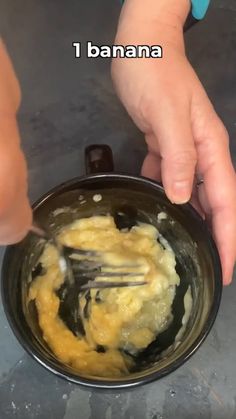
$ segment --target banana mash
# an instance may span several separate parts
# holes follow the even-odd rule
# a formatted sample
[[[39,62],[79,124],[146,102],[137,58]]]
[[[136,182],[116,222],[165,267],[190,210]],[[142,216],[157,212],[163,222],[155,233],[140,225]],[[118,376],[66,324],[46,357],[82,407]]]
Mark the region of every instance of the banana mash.
[[[171,249],[165,249],[157,242],[158,232],[156,228],[147,224],[141,224],[129,230],[118,230],[111,216],[95,216],[76,221],[62,230],[59,236],[59,240],[70,247],[95,250],[102,252],[103,271],[134,271],[143,274],[143,278],[139,276],[132,277],[132,281],[146,280],[147,285],[125,288],[116,288],[99,290],[93,289],[89,291],[89,313],[85,316],[86,295],[87,291],[79,294],[78,298],[79,302],[78,308],[85,333],[78,337],[68,328],[59,315],[60,302],[57,292],[63,284],[65,279],[59,268],[59,257],[55,248],[51,245],[47,245],[40,259],[44,272],[33,280],[29,292],[29,301],[34,299],[38,311],[39,323],[44,339],[57,357],[78,372],[95,376],[116,377],[127,375],[134,364],[133,358],[128,354],[135,354],[144,349],[163,331],[167,328],[172,320],[172,304],[175,294],[175,290],[180,281],[175,269],[175,257]],[[127,277],[111,278],[108,281],[115,280],[127,281]],[[109,278],[98,277],[94,280],[103,281]],[[109,269],[106,265],[113,265]]]

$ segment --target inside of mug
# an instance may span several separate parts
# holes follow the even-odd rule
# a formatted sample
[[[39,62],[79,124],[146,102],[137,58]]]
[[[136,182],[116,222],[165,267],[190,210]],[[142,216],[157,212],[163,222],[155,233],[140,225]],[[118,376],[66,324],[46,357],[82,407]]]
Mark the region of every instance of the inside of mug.
[[[206,324],[207,318],[213,302],[214,290],[214,270],[213,261],[206,238],[206,233],[197,215],[187,206],[174,206],[167,199],[161,188],[157,189],[154,185],[126,178],[102,177],[88,178],[81,182],[69,185],[51,195],[34,210],[35,221],[57,233],[61,228],[77,219],[99,215],[112,215],[118,228],[130,228],[140,222],[154,225],[171,247],[175,254],[176,260],[176,270],[180,277],[181,282],[177,288],[172,308],[173,320],[169,328],[158,336],[149,346],[138,355],[134,368],[129,377],[140,377],[144,375],[172,365],[189,350]],[[27,296],[32,278],[31,274],[45,245],[30,233],[21,246],[21,253],[17,256],[21,263],[18,279],[18,286],[21,298],[20,302],[27,331],[24,332],[44,358],[68,373],[78,375],[71,367],[62,364],[55,357],[44,340],[38,324],[37,311],[34,302],[27,304]],[[183,327],[182,321],[185,312],[184,303],[184,296],[190,286],[193,304],[187,324]],[[101,195],[101,199],[98,203],[92,198],[97,194]],[[164,213],[165,217],[159,217],[159,213]]]

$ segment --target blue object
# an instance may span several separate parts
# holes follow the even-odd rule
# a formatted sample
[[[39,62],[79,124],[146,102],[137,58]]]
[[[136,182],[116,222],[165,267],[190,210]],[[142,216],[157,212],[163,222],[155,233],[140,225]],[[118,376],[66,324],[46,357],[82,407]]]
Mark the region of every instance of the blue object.
[[[199,20],[203,19],[206,13],[210,3],[210,0],[192,0],[192,14],[195,19]]]

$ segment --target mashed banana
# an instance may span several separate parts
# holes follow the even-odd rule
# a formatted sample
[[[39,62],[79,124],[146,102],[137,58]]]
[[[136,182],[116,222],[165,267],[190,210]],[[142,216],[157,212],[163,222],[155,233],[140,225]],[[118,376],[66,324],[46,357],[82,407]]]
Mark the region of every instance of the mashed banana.
[[[64,278],[59,268],[59,258],[56,250],[52,245],[47,245],[40,260],[46,272],[34,280],[31,285],[29,293],[29,300],[35,300],[39,318],[39,322],[45,340],[56,356],[64,363],[69,365],[78,372],[95,376],[116,377],[128,374],[133,363],[132,358],[127,353],[134,354],[144,349],[155,339],[158,334],[166,329],[172,320],[171,306],[175,295],[175,289],[179,282],[179,278],[175,270],[175,257],[171,249],[165,249],[157,242],[158,232],[155,227],[147,224],[141,224],[128,231],[121,231],[117,229],[112,216],[95,216],[79,220],[66,227],[59,235],[59,240],[66,245],[77,248],[96,250],[103,253],[102,262],[106,265],[114,265],[112,271],[134,271],[133,264],[137,265],[135,272],[142,273],[145,278],[138,276],[132,277],[132,281],[139,281],[145,279],[146,285],[129,288],[118,288],[99,290],[94,289],[90,291],[89,300],[89,314],[84,315],[87,300],[85,291],[79,295],[79,310],[86,335],[75,336],[67,327],[58,314],[60,302],[56,292],[64,282]],[[127,277],[122,277],[110,280],[127,280]],[[111,271],[110,267],[105,267],[103,271]],[[94,279],[101,281],[108,278],[98,278]],[[102,352],[97,350],[102,348]]]

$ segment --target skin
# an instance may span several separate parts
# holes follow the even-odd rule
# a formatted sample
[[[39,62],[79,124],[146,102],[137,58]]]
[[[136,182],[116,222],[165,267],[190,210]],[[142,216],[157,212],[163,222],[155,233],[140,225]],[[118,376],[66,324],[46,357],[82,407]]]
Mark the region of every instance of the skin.
[[[27,195],[27,173],[25,159],[20,147],[20,140],[16,117],[16,115],[20,102],[20,90],[19,85],[9,58],[1,40],[0,41],[0,141],[0,154],[1,158],[0,167],[0,245],[4,245],[14,243],[20,241],[27,233],[32,221],[32,214]]]
[[[223,272],[224,284],[230,284],[236,256],[236,178],[230,155],[228,133],[217,115],[202,86],[185,55],[183,35],[183,25],[190,9],[190,0],[126,0],[121,15],[115,43],[125,45],[136,44],[163,45],[164,59],[115,59],[112,64],[112,74],[118,95],[135,123],[144,133],[148,148],[148,152],[142,168],[142,175],[162,181],[167,195],[172,202],[180,204],[191,200],[211,225],[221,258]],[[27,173],[25,159],[21,150],[16,115],[20,101],[20,89],[10,61],[2,42],[0,42],[0,151],[1,158],[0,171],[0,244],[8,244],[17,242],[25,236],[32,222],[32,214],[27,195]],[[196,174],[205,180],[198,190],[195,185]]]
[[[120,19],[115,44],[128,45],[163,45],[163,59],[114,59],[112,65],[112,76],[118,95],[135,123],[144,134],[148,149],[148,153],[142,166],[142,175],[162,181],[167,195],[171,201],[178,204],[185,203],[191,199],[211,226],[218,248],[222,264],[224,285],[231,282],[236,255],[236,177],[230,155],[228,134],[223,124],[216,113],[203,87],[185,55],[183,32],[183,26],[190,9],[190,0],[145,0],[126,0]],[[196,189],[196,176],[204,179],[204,183]]]

